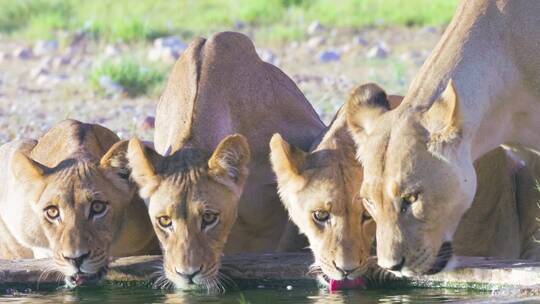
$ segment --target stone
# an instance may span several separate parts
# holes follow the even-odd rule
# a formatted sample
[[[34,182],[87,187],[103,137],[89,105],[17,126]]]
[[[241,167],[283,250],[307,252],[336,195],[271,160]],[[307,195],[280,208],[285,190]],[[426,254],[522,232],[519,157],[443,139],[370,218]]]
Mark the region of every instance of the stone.
[[[276,55],[271,50],[267,49],[258,49],[256,50],[259,56],[262,60],[271,64],[276,65],[280,62],[279,61]]]
[[[110,95],[118,95],[123,93],[124,92],[124,88],[119,84],[113,81],[109,76],[104,75],[100,77],[98,81],[101,88],[104,90],[105,94]]]
[[[110,58],[115,57],[119,55],[120,55],[121,51],[120,50],[117,46],[113,45],[107,45],[104,51],[104,53],[105,57]]]
[[[389,53],[388,47],[383,43],[379,43],[373,47],[367,52],[366,57],[369,59],[383,59],[387,57]]]
[[[360,35],[358,35],[353,38],[353,43],[357,45],[366,46],[368,45],[368,41],[362,36]]]
[[[155,117],[153,116],[146,116],[141,123],[141,127],[144,131],[148,131],[154,129],[155,127]]]
[[[173,36],[165,37],[159,38],[154,41],[152,49],[150,49],[148,55],[148,59],[152,61],[173,61],[179,58],[180,56],[185,50],[187,46],[179,37]]]
[[[319,60],[324,63],[326,63],[334,61],[339,61],[341,57],[341,55],[339,52],[330,50],[326,50],[328,51],[324,51],[319,54]]]
[[[318,21],[314,21],[310,23],[307,29],[307,33],[310,35],[313,35],[322,32],[324,29],[323,25]]]
[[[57,41],[55,40],[40,40],[35,43],[35,44],[33,48],[33,54],[37,56],[49,55],[49,54],[53,53],[58,49],[59,45]]]
[[[31,59],[33,57],[33,53],[31,49],[27,47],[17,47],[13,52],[13,56],[18,59],[25,60]]]
[[[326,42],[326,38],[323,36],[313,36],[315,37],[311,37],[306,43],[307,47],[311,49],[314,49],[319,47],[325,44]]]

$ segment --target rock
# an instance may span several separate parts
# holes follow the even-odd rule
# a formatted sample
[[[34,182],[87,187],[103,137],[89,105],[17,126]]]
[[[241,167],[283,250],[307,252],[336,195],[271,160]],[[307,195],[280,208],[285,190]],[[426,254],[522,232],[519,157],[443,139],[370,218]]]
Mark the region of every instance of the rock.
[[[428,27],[424,27],[420,32],[422,34],[438,34],[438,29],[436,27],[430,26],[426,26]]]
[[[236,20],[234,23],[234,28],[237,30],[243,30],[246,26],[247,25],[243,22],[239,20]]]
[[[307,32],[309,35],[313,35],[323,31],[325,29],[319,21],[314,21],[308,26],[307,31]]]
[[[35,44],[33,48],[33,54],[37,56],[41,56],[50,54],[54,52],[58,49],[59,43],[55,40],[40,40],[35,43]]]
[[[319,58],[320,61],[324,63],[326,63],[334,61],[339,61],[341,57],[341,55],[339,52],[335,51],[327,50],[329,51],[324,51],[320,53]]]
[[[39,66],[30,71],[30,76],[32,79],[36,79],[40,76],[49,74],[49,72],[45,67]]]
[[[271,64],[276,65],[280,62],[279,61],[277,57],[271,50],[267,49],[258,49],[256,50],[259,56],[262,60]]]
[[[156,39],[153,44],[153,48],[149,51],[148,55],[148,59],[152,61],[157,61],[161,60],[166,61],[173,61],[179,58],[180,56],[185,50],[187,46],[179,37],[173,36]]]
[[[0,63],[1,63],[7,59],[9,58],[9,54],[4,52],[0,52]]]
[[[57,69],[63,66],[69,65],[70,64],[72,59],[71,56],[67,55],[62,56],[53,58],[51,65],[54,69]]]
[[[308,40],[306,44],[308,48],[314,49],[319,47],[326,43],[326,40],[324,36],[314,36]]]
[[[124,88],[120,85],[112,80],[109,76],[105,75],[100,77],[98,81],[101,88],[104,90],[105,94],[110,95],[118,95],[123,93],[124,92]]]
[[[26,47],[17,47],[13,52],[13,56],[18,59],[25,60],[31,59],[33,56],[32,50],[30,48]]]
[[[121,52],[119,48],[117,46],[113,45],[107,45],[104,51],[104,53],[105,57],[109,58],[119,56]]]
[[[367,46],[368,45],[368,41],[367,40],[362,37],[364,36],[358,35],[353,38],[353,43],[359,45],[363,46]]]
[[[373,47],[368,51],[366,55],[368,59],[383,59],[387,57],[389,53],[388,47],[387,47],[385,43],[379,43]]]
[[[151,116],[146,116],[143,120],[141,124],[141,128],[145,131],[148,131],[155,128],[155,117]]]

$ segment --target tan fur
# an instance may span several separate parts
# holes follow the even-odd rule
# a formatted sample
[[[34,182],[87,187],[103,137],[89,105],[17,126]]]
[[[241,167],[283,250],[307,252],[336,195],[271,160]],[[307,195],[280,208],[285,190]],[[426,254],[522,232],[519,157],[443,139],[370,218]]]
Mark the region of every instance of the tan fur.
[[[226,32],[217,34],[207,39],[196,39],[176,63],[158,106],[156,115],[155,150],[143,147],[135,139],[130,143],[129,154],[134,179],[140,186],[149,207],[149,213],[164,250],[164,268],[166,276],[179,288],[189,288],[197,285],[213,289],[218,287],[218,273],[221,254],[282,249],[278,247],[287,225],[287,215],[278,198],[275,181],[268,159],[269,151],[268,143],[272,134],[278,131],[296,145],[307,150],[309,145],[324,127],[315,112],[293,82],[276,67],[264,62],[258,57],[250,40],[242,34]],[[206,231],[200,227],[205,210],[220,214],[218,223]],[[159,217],[165,215],[170,216],[173,223],[171,229],[164,231],[157,222]],[[295,247],[306,246],[301,242],[296,242]],[[185,274],[194,274],[192,282]]]
[[[341,265],[345,260],[351,269],[359,268],[348,276],[352,279],[362,274],[364,265],[370,263],[370,249],[375,237],[375,223],[368,215],[362,205],[355,195],[362,180],[362,168],[355,158],[350,135],[345,130],[345,111],[340,110],[328,128],[318,138],[308,153],[291,146],[276,133],[271,140],[271,160],[278,179],[280,194],[291,217],[302,233],[307,234],[315,259],[315,264],[329,279],[342,280],[345,276],[338,268],[346,268]],[[531,183],[540,177],[540,157],[535,153],[521,149],[511,152],[500,147],[484,156],[475,163],[475,168],[479,181],[477,193],[471,207],[463,217],[454,238],[455,251],[458,255],[473,256],[491,256],[509,259],[540,259],[540,246],[533,240],[538,239],[538,225],[535,219],[540,217],[540,210],[535,203],[540,200],[540,194]],[[324,202],[332,202],[331,212],[333,219],[332,224],[322,228],[314,222],[312,215],[313,210],[326,208]],[[390,108],[398,107],[402,97],[397,96],[387,96]],[[350,98],[357,98],[353,89]],[[324,278],[320,282],[328,283]]]
[[[109,130],[97,125],[85,124],[72,120],[66,120],[53,127],[38,140],[20,140],[0,146],[1,185],[0,190],[0,257],[8,259],[54,257],[54,263],[49,270],[58,270],[68,277],[80,272],[91,274],[99,273],[106,269],[110,256],[122,256],[155,253],[159,248],[152,230],[143,201],[137,196],[135,185],[128,182],[126,169],[127,161],[124,156],[127,146],[125,142],[118,142],[118,137]],[[97,200],[108,203],[107,211],[101,216],[90,219],[90,205]],[[45,209],[53,204],[60,209],[60,220],[51,221],[45,217]],[[89,252],[79,268],[67,259],[76,257]]]
[[[472,203],[477,185],[473,161],[503,143],[517,143],[536,148],[540,148],[540,107],[540,58],[536,55],[540,44],[540,32],[532,29],[540,28],[540,2],[520,0],[479,1],[461,1],[454,18],[437,46],[411,85],[401,106],[391,112],[385,109],[363,118],[358,116],[359,110],[370,107],[368,102],[348,105],[348,119],[364,170],[365,179],[360,191],[362,197],[371,207],[370,211],[377,223],[377,245],[378,263],[383,267],[396,269],[406,276],[440,271],[448,257],[448,246],[441,244],[451,241],[460,219]],[[411,195],[419,197],[409,208],[402,199]],[[390,191],[397,185],[397,194]]]

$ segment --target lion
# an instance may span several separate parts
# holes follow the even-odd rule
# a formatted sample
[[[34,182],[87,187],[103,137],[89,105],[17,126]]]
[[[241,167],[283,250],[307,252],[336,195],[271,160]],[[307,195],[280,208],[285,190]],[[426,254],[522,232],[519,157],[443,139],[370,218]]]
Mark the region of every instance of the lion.
[[[132,178],[140,186],[140,193],[148,206],[148,211],[162,248],[164,257],[163,268],[166,278],[178,288],[184,289],[201,288],[213,291],[223,289],[219,271],[222,254],[301,249],[307,242],[293,242],[282,237],[288,224],[288,218],[277,193],[275,178],[268,159],[269,151],[268,143],[273,133],[279,132],[295,145],[307,149],[324,127],[317,114],[291,79],[276,67],[259,59],[251,40],[241,33],[222,32],[205,39],[196,39],[176,63],[156,109],[155,150],[142,144],[135,138],[129,142],[128,155]],[[293,243],[300,248],[282,248]]]
[[[106,273],[109,257],[159,253],[159,245],[153,232],[144,203],[138,196],[136,186],[128,180],[126,152],[127,142],[119,142],[119,138],[111,131],[99,125],[82,123],[74,120],[66,120],[57,124],[37,140],[20,140],[5,144],[0,147],[1,184],[0,189],[0,258],[11,259],[52,257],[54,262],[47,271],[57,271],[64,275],[67,284],[73,286],[98,280]]]
[[[364,168],[364,179],[359,193],[364,204],[377,223],[377,247],[378,265],[407,276],[436,273],[445,269],[452,256],[452,239],[460,220],[472,203],[477,187],[477,178],[473,164],[479,157],[503,144],[519,144],[535,149],[540,148],[540,103],[540,58],[537,54],[540,43],[540,31],[532,30],[540,28],[540,2],[520,0],[486,0],[470,1],[462,0],[453,19],[435,49],[411,84],[401,106],[391,111],[386,104],[374,99],[364,99],[365,103],[348,103],[347,119],[357,146],[359,159]]]
[[[376,228],[375,223],[356,195],[362,180],[362,167],[356,159],[354,143],[346,125],[346,113],[342,107],[325,131],[316,139],[307,153],[289,144],[278,134],[274,135],[270,143],[272,164],[278,180],[279,193],[292,220],[308,238],[315,259],[314,270],[324,287],[362,285],[364,281],[357,278],[370,277],[369,268],[374,260],[370,255],[376,252],[373,247]],[[540,210],[535,205],[540,199],[540,195],[530,183],[540,176],[540,156],[523,149],[508,149],[498,148],[474,162],[479,184],[474,201],[458,227],[454,240],[456,254],[466,256],[482,256],[509,259],[540,259],[540,246],[533,240],[538,239],[538,226],[535,219],[540,217]],[[365,90],[382,93],[377,98],[386,99],[391,109],[396,108],[402,100],[401,96],[388,96],[373,83],[352,90],[348,100],[361,98],[373,94]]]

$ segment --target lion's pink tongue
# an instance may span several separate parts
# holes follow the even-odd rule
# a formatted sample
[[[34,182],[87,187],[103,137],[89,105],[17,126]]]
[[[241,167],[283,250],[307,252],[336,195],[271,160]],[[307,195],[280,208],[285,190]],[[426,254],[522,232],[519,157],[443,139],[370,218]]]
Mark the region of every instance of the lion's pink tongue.
[[[347,289],[361,288],[365,287],[365,282],[363,278],[359,277],[351,281],[347,279],[343,280],[330,280],[329,289],[331,291],[333,291]]]

